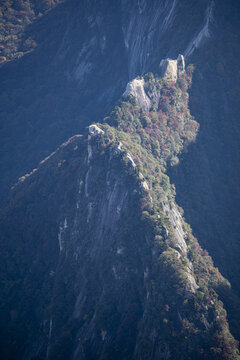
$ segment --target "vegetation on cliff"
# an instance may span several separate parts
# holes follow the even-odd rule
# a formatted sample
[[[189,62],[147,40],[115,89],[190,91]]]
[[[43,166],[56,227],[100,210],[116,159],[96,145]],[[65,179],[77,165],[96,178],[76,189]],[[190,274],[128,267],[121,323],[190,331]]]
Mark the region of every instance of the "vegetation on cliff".
[[[2,355],[11,359],[27,356],[34,358],[64,359],[68,358],[143,359],[157,358],[168,359],[239,359],[236,340],[230,334],[225,311],[217,293],[219,286],[229,288],[229,284],[214,267],[211,258],[200,246],[192,234],[190,226],[183,221],[174,199],[174,189],[166,173],[167,163],[176,164],[180,152],[195,139],[199,126],[190,113],[188,107],[188,89],[191,82],[192,66],[180,75],[176,83],[167,78],[161,79],[147,73],[144,78],[144,89],[152,104],[149,111],[143,110],[132,96],[122,98],[113,111],[102,122],[96,124],[92,133],[73,137],[40,164],[38,169],[20,179],[18,184],[13,188],[11,198],[1,212],[1,251],[6,262],[2,263],[1,315],[7,325],[2,328]]]
[[[12,60],[20,58],[25,54],[31,52],[37,45],[36,41],[28,34],[26,30],[29,25],[49,11],[59,3],[65,0],[2,0],[0,6],[0,64]]]

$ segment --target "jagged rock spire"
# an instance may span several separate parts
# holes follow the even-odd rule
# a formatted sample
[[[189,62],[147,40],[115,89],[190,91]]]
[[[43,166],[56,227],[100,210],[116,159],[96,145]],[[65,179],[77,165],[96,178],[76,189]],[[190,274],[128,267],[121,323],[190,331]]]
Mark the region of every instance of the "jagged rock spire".
[[[163,77],[169,77],[174,81],[176,81],[180,72],[184,72],[185,70],[185,63],[184,56],[180,54],[179,53],[177,60],[169,59],[162,59],[159,65],[160,71],[160,76]]]

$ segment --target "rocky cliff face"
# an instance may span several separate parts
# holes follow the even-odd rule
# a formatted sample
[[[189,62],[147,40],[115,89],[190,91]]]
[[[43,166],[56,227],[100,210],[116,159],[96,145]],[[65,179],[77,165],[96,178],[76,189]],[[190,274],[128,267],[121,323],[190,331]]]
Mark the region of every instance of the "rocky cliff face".
[[[65,140],[76,133],[83,132],[85,127],[95,121],[101,121],[124,91],[128,82],[148,71],[159,73],[159,60],[169,58],[176,59],[179,53],[184,54],[187,63],[194,63],[195,68],[193,85],[190,94],[190,105],[192,114],[201,125],[197,141],[188,153],[184,153],[182,163],[167,170],[176,185],[178,203],[184,208],[185,215],[201,245],[209,251],[219,269],[231,282],[233,291],[227,286],[219,285],[217,290],[227,309],[232,332],[239,337],[239,301],[234,292],[239,295],[239,192],[239,147],[238,115],[240,111],[238,98],[240,82],[238,69],[239,49],[239,4],[236,0],[227,1],[151,1],[151,6],[147,1],[95,2],[71,0],[57,6],[49,12],[43,9],[45,2],[24,1],[18,6],[27,5],[31,18],[30,25],[26,14],[17,14],[17,18],[23,25],[23,34],[20,43],[30,39],[22,48],[21,54],[16,54],[14,31],[20,25],[14,20],[17,10],[11,11],[16,2],[10,1],[0,5],[1,25],[4,33],[0,41],[4,41],[6,35],[9,60],[13,54],[14,61],[7,62],[1,58],[0,80],[2,85],[0,90],[1,144],[1,198],[6,197],[8,191],[18,177],[36,167],[39,161],[50,154]],[[23,258],[33,259],[33,268],[44,278],[43,272],[48,268],[53,284],[53,276],[58,257],[57,249],[65,250],[69,220],[62,211],[69,196],[69,204],[75,202],[75,178],[76,164],[67,165],[66,153],[55,168],[58,172],[39,177],[35,185],[33,198],[30,190],[22,202],[20,213],[15,212],[15,199],[10,212],[14,212],[14,221],[3,220],[11,227],[20,229],[11,233],[12,242],[4,242],[4,252],[7,260],[12,252],[23,260],[10,265],[11,280],[6,284],[9,306],[2,318],[17,327],[19,336],[16,344],[24,344],[22,327],[26,317],[36,319],[25,333],[36,333],[35,351],[32,346],[33,340],[29,340],[30,352],[46,355],[46,344],[54,332],[54,321],[48,313],[43,315],[42,308],[35,299],[39,297],[38,289],[32,292],[32,284],[37,281]],[[164,93],[161,101],[159,91],[151,91],[145,86],[149,80],[142,77],[135,80],[134,92],[129,92],[147,112],[152,113],[149,102],[157,109],[160,103],[166,112],[170,108]],[[161,154],[168,163],[177,164],[179,151],[182,147],[181,138],[173,142],[172,131],[161,132],[162,141],[149,142],[155,155]],[[16,292],[11,293],[12,285],[28,273],[27,281],[21,285],[23,302],[37,304],[33,312],[22,306],[20,311],[15,309]],[[153,120],[149,114],[141,115],[135,125],[147,128],[153,138],[157,129],[149,130],[149,124],[158,118],[153,110]],[[134,116],[123,109],[116,111],[115,126],[124,115],[128,123],[123,130],[128,129]],[[150,179],[144,178],[140,188],[152,191],[156,170],[152,166]],[[134,164],[142,152],[130,147],[127,151]],[[188,140],[193,134],[194,122],[181,129]],[[176,120],[161,117],[161,128],[169,121],[169,129],[176,127]],[[59,186],[57,195],[48,195],[56,190],[48,181],[56,175]],[[178,244],[175,250],[179,249],[183,233],[176,220]],[[28,246],[16,246],[16,238],[22,240],[25,233]],[[44,247],[36,247],[33,237],[44,239]],[[49,293],[48,304],[53,293],[49,291],[48,278],[42,294]],[[26,234],[26,223],[34,221],[35,227]],[[22,184],[23,189],[15,195],[18,203],[26,190]],[[162,176],[161,185],[165,189],[170,186],[166,178]],[[62,335],[68,344],[72,336],[71,331]],[[37,179],[41,172],[35,171],[28,179]],[[162,237],[171,233],[164,223]],[[51,216],[61,210],[61,215],[52,221]],[[169,348],[163,344],[162,353],[169,354]],[[94,155],[89,146],[89,165]],[[40,10],[44,15],[33,17],[32,8],[37,15]],[[149,140],[148,133],[144,132],[144,144]],[[59,286],[66,287],[69,280],[65,279]],[[67,181],[69,194],[63,186],[63,181]],[[4,337],[11,345],[16,350],[9,336]],[[166,168],[159,156],[162,172]],[[54,255],[49,259],[51,266],[45,263],[50,254]],[[139,140],[140,133],[134,131],[135,138]],[[142,170],[150,164],[146,159]],[[28,218],[21,224],[19,220],[25,218],[24,212]],[[25,344],[20,353],[27,351]],[[196,246],[194,253],[202,251]],[[78,158],[79,163],[83,164],[85,160]],[[121,148],[116,139],[116,149]],[[36,225],[40,218],[43,225]],[[38,236],[41,226],[44,232]],[[172,221],[178,214],[171,215]],[[190,229],[182,229],[188,234]],[[184,109],[183,103],[178,112]],[[48,167],[53,159],[47,161]],[[54,243],[48,240],[52,236]],[[93,205],[85,205],[91,209]]]
[[[24,9],[19,12],[14,3],[10,1],[12,7],[6,10],[5,1],[0,9],[10,22],[5,21],[2,25],[10,37],[15,36],[14,31],[18,19],[24,26],[18,34],[20,42],[30,39],[35,45],[25,52],[18,49],[22,54],[18,60],[3,63],[0,73],[2,88],[0,99],[1,103],[1,137],[3,145],[1,171],[4,174],[1,179],[2,197],[19,176],[35,167],[39,161],[51,152],[69,137],[82,130],[91,123],[92,118],[100,120],[122,93],[129,80],[148,71],[159,72],[159,59],[170,57],[175,58],[187,49],[190,42],[196,44],[190,48],[199,49],[207,37],[201,37],[201,42],[194,43],[193,36],[204,28],[206,20],[206,12],[210,5],[207,1],[196,3],[194,8],[186,1],[152,1],[151,6],[145,1],[133,1],[129,4],[123,1],[113,3],[106,0],[100,3],[72,0],[63,2],[55,1],[53,5],[59,4],[50,11],[44,11],[44,2],[23,1]],[[17,45],[9,52],[15,58]],[[187,16],[191,14],[191,22],[181,21]],[[28,11],[31,16],[30,21],[27,17]],[[168,38],[171,34],[171,46]],[[46,136],[50,139],[46,143]],[[13,16],[17,16],[16,22]]]
[[[173,359],[178,358],[211,359],[239,359],[236,343],[229,331],[225,311],[217,296],[219,286],[229,288],[229,284],[213,266],[211,259],[200,247],[191,233],[190,227],[185,223],[174,200],[174,191],[165,172],[167,162],[176,160],[176,156],[195,138],[198,126],[189,113],[187,91],[191,78],[191,67],[186,73],[182,73],[176,84],[170,79],[154,78],[153,74],[147,74],[141,82],[144,93],[151,101],[149,112],[133,94],[125,95],[108,117],[101,123],[89,126],[87,134],[71,138],[40,164],[38,168],[30,174],[20,179],[1,215],[1,251],[6,261],[2,263],[1,317],[4,321],[1,331],[1,357],[11,359],[102,359]]]
[[[171,80],[176,81],[178,77],[178,74],[185,71],[185,61],[183,55],[179,54],[177,60],[167,59],[162,59],[159,65],[160,75],[163,77],[169,77]]]

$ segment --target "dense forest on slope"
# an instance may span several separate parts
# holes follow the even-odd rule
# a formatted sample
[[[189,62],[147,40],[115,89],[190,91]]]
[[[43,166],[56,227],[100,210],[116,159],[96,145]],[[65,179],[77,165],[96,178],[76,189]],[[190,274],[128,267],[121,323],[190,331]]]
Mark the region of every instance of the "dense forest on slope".
[[[2,0],[0,6],[0,64],[16,59],[20,58],[24,55],[34,50],[37,45],[36,41],[32,38],[31,34],[27,30],[28,26],[64,0]]]
[[[11,359],[89,359],[93,358],[118,359],[190,359],[239,359],[237,344],[229,331],[226,313],[217,294],[219,287],[230,289],[230,285],[214,266],[207,252],[201,249],[188,224],[184,223],[174,200],[174,191],[165,172],[167,162],[177,163],[177,156],[196,136],[198,124],[189,113],[187,89],[191,83],[192,67],[185,73],[180,73],[177,83],[169,79],[154,78],[153,73],[133,81],[144,83],[147,98],[152,100],[148,111],[142,108],[131,94],[120,101],[103,123],[89,126],[89,135],[75,135],[41,163],[32,173],[22,177],[14,188],[6,206],[1,210],[1,252],[5,260],[1,265],[1,317],[4,321],[1,331],[1,357]]]

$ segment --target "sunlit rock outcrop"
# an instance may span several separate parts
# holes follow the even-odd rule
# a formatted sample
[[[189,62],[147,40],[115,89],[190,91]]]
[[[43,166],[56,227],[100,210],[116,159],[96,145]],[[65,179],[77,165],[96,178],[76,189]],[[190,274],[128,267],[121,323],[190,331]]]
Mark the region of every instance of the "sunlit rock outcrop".
[[[151,103],[150,99],[148,97],[145,92],[144,87],[144,79],[142,78],[138,79],[135,79],[128,83],[125,91],[123,95],[123,97],[126,97],[130,95],[134,96],[137,102],[143,109],[147,111],[150,109]]]
[[[92,124],[94,125],[90,125],[89,128],[89,134],[92,135],[99,135],[104,134],[104,131],[98,127],[99,126]]]
[[[160,65],[159,63],[160,75],[162,77],[169,77],[171,80],[176,81],[178,77],[178,73],[180,72],[184,72],[185,70],[185,63],[184,56],[180,54],[179,55],[177,59],[178,60],[166,59],[161,60]]]

